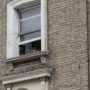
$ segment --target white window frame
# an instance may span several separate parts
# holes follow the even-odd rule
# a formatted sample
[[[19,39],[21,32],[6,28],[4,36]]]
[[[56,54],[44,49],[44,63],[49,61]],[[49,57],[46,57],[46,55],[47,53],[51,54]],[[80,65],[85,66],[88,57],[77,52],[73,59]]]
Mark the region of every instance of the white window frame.
[[[21,7],[26,5],[28,3],[34,3],[36,1],[40,1],[41,3],[41,51],[47,51],[48,50],[47,45],[47,0],[15,0],[11,2],[9,4],[8,2],[7,9],[7,57],[6,55],[7,59],[15,57],[18,57],[19,55],[19,45],[18,47],[19,42],[18,37],[19,39],[18,35],[19,29],[19,17],[16,10],[17,9]],[[29,40],[28,42],[30,42]]]

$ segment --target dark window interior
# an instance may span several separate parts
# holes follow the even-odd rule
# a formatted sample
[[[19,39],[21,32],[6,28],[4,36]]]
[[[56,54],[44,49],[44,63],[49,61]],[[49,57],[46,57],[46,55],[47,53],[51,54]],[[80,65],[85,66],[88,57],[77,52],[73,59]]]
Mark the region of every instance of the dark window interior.
[[[40,51],[41,51],[41,40],[37,40],[39,41],[36,41],[24,44],[25,45],[19,45],[19,51],[20,55],[23,55],[33,53]]]

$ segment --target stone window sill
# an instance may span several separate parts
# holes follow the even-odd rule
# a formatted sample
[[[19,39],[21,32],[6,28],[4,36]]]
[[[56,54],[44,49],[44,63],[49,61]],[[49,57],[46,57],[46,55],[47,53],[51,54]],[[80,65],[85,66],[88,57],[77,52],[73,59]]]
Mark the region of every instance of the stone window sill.
[[[45,52],[38,52],[30,54],[18,56],[18,57],[7,59],[4,60],[4,63],[13,63],[20,62],[28,60],[36,59],[44,56],[44,57],[48,55],[48,51],[43,51]]]

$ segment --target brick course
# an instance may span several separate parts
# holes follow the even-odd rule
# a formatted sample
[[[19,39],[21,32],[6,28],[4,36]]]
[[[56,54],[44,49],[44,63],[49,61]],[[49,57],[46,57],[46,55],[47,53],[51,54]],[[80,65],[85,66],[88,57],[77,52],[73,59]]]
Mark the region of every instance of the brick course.
[[[53,65],[54,65],[55,70],[54,74],[51,78],[50,85],[50,90],[88,90],[88,70],[87,53],[87,25],[86,4],[86,0],[49,0],[48,5],[48,39],[49,49],[51,53],[48,62]]]

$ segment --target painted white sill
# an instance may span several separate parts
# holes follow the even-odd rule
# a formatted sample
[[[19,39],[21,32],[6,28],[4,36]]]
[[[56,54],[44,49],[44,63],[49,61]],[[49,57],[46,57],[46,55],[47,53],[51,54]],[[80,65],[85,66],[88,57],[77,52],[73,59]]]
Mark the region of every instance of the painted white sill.
[[[9,62],[13,63],[18,62],[29,60],[35,59],[39,58],[43,56],[45,57],[49,55],[47,54],[50,52],[46,51],[43,51],[45,52],[38,52],[32,53],[25,55],[20,55],[20,56],[8,59],[6,59],[2,62],[6,63],[10,63]]]

